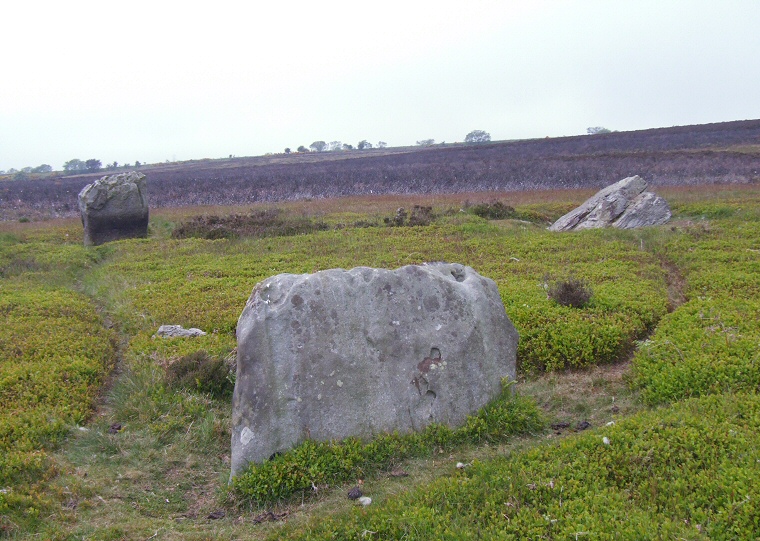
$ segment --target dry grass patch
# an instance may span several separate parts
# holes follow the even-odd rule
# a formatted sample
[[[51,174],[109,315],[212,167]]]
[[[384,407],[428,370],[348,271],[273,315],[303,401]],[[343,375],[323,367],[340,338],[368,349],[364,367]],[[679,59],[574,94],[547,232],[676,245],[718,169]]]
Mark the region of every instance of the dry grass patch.
[[[641,410],[642,406],[636,393],[631,390],[628,383],[628,375],[630,371],[630,360],[618,363],[552,373],[533,378],[527,378],[520,381],[519,386],[521,394],[532,397],[536,402],[548,415],[556,435],[564,434],[582,429],[584,421],[589,424],[587,428],[598,427]]]

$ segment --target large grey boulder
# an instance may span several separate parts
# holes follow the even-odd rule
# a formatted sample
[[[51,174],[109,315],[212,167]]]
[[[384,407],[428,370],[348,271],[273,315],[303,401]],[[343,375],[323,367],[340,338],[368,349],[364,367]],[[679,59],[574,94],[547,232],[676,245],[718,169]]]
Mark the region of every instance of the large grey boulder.
[[[335,269],[305,275],[279,274],[256,285],[238,321],[237,376],[233,400],[232,443],[232,477],[241,472],[249,462],[260,462],[307,439],[328,440],[352,436],[367,437],[383,432],[414,432],[433,422],[456,426],[500,393],[503,378],[514,378],[518,334],[507,316],[495,282],[459,264],[435,263],[390,270],[361,267],[350,270]]]
[[[111,241],[126,238],[142,238],[147,236],[149,213],[145,175],[134,171],[110,176],[105,176],[83,188],[78,195],[78,202],[84,229],[84,245],[98,245]]]
[[[646,192],[647,184],[640,176],[633,176],[621,180],[603,189],[572,211],[558,219],[548,230],[555,231],[564,231],[608,227],[614,227],[622,229],[629,229],[666,223],[671,217],[670,209],[666,201],[661,197],[651,192]]]

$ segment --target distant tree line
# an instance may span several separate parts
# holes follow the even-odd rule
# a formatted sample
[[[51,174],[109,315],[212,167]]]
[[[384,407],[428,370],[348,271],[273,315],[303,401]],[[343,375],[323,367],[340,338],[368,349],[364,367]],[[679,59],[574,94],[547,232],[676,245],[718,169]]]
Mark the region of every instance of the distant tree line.
[[[133,165],[126,163],[122,165],[115,161],[107,165],[103,168],[101,160],[92,158],[87,160],[73,159],[63,163],[62,171],[69,174],[98,172],[104,169],[110,171],[138,168],[143,165],[140,161],[136,161]],[[12,168],[6,171],[0,169],[0,175],[11,175],[13,180],[26,180],[34,177],[30,175],[50,174],[54,171],[51,165],[47,164],[42,164],[36,167],[25,167],[19,170]]]
[[[365,139],[358,142],[356,146],[338,141],[333,141],[329,143],[322,140],[318,140],[311,143],[308,148],[301,144],[296,151],[300,153],[315,152],[338,151],[361,150],[369,150],[374,148],[378,148],[382,149],[387,147],[387,143],[380,141],[375,145],[374,145]],[[289,149],[286,149],[286,153],[289,153]]]
[[[103,169],[102,162],[98,159],[93,158],[84,161],[79,159],[73,159],[64,163],[63,170],[66,173],[87,173],[98,172]],[[120,169],[140,168],[143,164],[137,160],[133,166],[128,163],[121,165],[116,161],[115,162],[106,165],[105,169],[109,171],[114,171]]]
[[[374,145],[365,139],[358,142],[356,146],[338,141],[327,142],[323,140],[318,140],[311,143],[308,148],[301,144],[297,149],[297,153],[317,152],[359,150],[382,149],[387,147],[387,143],[383,141],[379,141]],[[491,135],[483,130],[473,130],[465,136],[465,143],[481,143],[491,141]],[[433,146],[435,143],[435,139],[430,138],[416,141],[416,146]],[[288,147],[284,151],[287,155],[293,151]]]

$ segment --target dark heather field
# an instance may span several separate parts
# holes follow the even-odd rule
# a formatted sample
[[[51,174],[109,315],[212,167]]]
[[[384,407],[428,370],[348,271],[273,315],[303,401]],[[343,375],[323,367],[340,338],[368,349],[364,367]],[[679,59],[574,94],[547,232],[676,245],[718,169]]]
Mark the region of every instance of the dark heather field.
[[[313,153],[181,162],[143,166],[140,170],[147,175],[151,208],[232,205],[360,195],[397,194],[427,194],[599,188],[625,177],[637,174],[646,179],[652,187],[710,184],[747,184],[760,182],[760,120],[730,122],[594,135],[501,142],[472,145],[458,144],[352,151]],[[78,216],[76,196],[82,187],[106,173],[72,176],[55,176],[23,182],[0,181],[0,212],[3,220],[36,219]]]

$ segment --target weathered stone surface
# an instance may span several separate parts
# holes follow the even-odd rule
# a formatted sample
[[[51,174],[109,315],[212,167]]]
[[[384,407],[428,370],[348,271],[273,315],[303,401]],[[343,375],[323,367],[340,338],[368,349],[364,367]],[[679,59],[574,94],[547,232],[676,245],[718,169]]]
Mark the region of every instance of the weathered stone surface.
[[[288,449],[307,438],[326,440],[355,436],[366,437],[387,431],[411,432],[435,422],[456,426],[500,393],[502,377],[514,378],[518,334],[506,315],[496,284],[465,265],[435,263],[419,266],[406,266],[394,271],[362,267],[349,270],[336,269],[303,275],[281,274],[259,283],[254,289],[238,322],[237,377],[233,400],[232,475],[240,473],[250,461],[261,462],[274,453]]]
[[[603,189],[572,211],[558,219],[548,230],[555,231],[564,231],[608,227],[627,229],[666,223],[672,216],[667,202],[662,198],[651,192],[646,192],[647,183],[638,176],[632,176],[624,179]]]
[[[145,175],[134,171],[128,173],[106,176],[84,187],[77,196],[84,229],[84,245],[97,245],[124,238],[141,238],[147,236],[149,213]]]
[[[161,325],[157,331],[155,336],[164,337],[193,337],[206,335],[207,333],[197,328],[186,329],[179,325]]]

